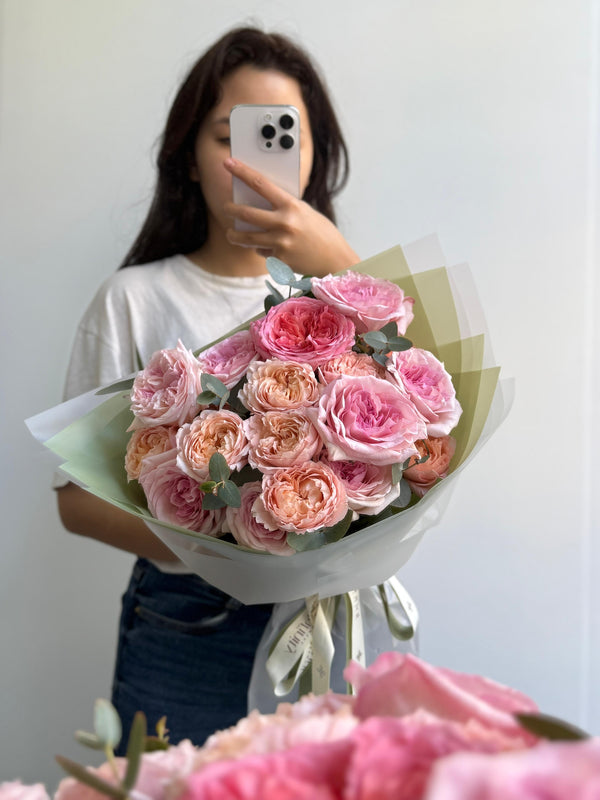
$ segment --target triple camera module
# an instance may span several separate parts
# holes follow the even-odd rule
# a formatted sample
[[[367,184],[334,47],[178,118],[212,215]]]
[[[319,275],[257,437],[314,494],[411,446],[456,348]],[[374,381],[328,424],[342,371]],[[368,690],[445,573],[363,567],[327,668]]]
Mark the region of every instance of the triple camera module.
[[[273,121],[271,113],[265,116],[266,121],[261,128],[262,143],[265,148],[270,149],[273,147],[273,143],[278,141],[280,147],[285,150],[289,150],[294,146],[295,140],[291,132],[295,123],[294,119],[289,113],[283,113],[278,120]]]

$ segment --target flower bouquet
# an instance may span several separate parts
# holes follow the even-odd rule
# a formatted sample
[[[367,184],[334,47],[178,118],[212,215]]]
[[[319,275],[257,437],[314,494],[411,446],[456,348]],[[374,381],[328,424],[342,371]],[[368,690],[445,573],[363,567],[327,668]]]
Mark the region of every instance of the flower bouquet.
[[[188,739],[169,747],[163,719],[155,736],[147,736],[144,715],[137,713],[129,738],[126,758],[115,758],[113,752],[121,736],[119,717],[107,701],[96,701],[94,733],[78,732],[79,742],[105,751],[109,760],[96,770],[61,757],[56,758],[71,776],[62,780],[53,800],[97,800],[104,796],[136,800],[270,800],[370,800],[535,800],[589,800],[598,796],[600,769],[600,741],[564,722],[539,713],[534,702],[521,693],[484,678],[435,667],[414,657],[393,652],[383,654],[367,669],[352,661],[345,671],[356,692],[354,696],[333,694],[307,696],[295,704],[281,703],[275,714],[263,715],[255,711],[229,729],[213,733],[202,747],[194,747]],[[27,787],[17,781],[0,785],[0,800],[49,800],[43,785]]]
[[[270,284],[265,313],[194,355],[182,345],[156,353],[145,368],[132,379],[81,397],[28,422],[33,433],[64,461],[61,468],[74,481],[100,497],[143,519],[192,572],[245,603],[307,601],[280,643],[280,655],[293,650],[275,684],[292,671],[297,677],[311,659],[311,638],[302,632],[331,629],[338,604],[324,600],[344,594],[350,656],[363,650],[360,628],[360,601],[355,591],[377,585],[382,613],[401,639],[411,635],[417,622],[415,607],[393,576],[411,555],[426,529],[438,520],[454,477],[505,414],[506,404],[498,382],[498,367],[487,366],[484,334],[472,331],[474,295],[463,270],[447,270],[435,242],[427,240],[403,249],[398,247],[364,262],[348,272],[319,279],[300,279],[276,259],[269,263],[272,279],[291,288],[288,298]],[[406,618],[399,620],[392,609],[399,604]],[[320,668],[316,648],[312,670]],[[411,273],[409,260],[421,270]]]

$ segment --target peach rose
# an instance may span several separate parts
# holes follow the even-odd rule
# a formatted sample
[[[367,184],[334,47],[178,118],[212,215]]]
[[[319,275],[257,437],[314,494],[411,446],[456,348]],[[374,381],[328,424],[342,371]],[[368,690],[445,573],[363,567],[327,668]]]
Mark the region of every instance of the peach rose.
[[[414,317],[413,311],[414,299],[405,296],[403,290],[390,281],[349,270],[341,274],[328,275],[322,278],[312,277],[312,291],[315,296],[329,304],[354,321],[358,333],[379,330],[386,324],[393,321],[397,323],[398,331],[402,336]]]
[[[239,544],[252,549],[282,556],[292,555],[294,551],[287,543],[287,532],[280,530],[274,530],[268,529],[256,520],[252,512],[253,504],[262,491],[262,485],[259,480],[243,484],[240,488],[241,502],[240,508],[226,507],[226,524],[228,529]]]
[[[205,481],[209,476],[209,460],[216,451],[223,455],[231,470],[239,470],[247,463],[248,443],[244,430],[243,421],[236,413],[226,410],[205,409],[193,422],[183,425],[176,434],[177,458],[177,466],[186,474],[199,481]]]
[[[462,413],[462,409],[456,397],[451,375],[445,369],[443,363],[427,350],[413,347],[405,351],[389,354],[388,372],[391,380],[396,382],[408,395],[427,422],[427,435],[439,437],[446,435],[456,426]]]
[[[197,357],[203,372],[210,374],[218,378],[230,389],[243,377],[249,364],[257,355],[252,336],[249,330],[245,330],[236,333],[204,351]]]
[[[266,474],[278,468],[296,465],[312,459],[322,448],[322,441],[316,429],[303,410],[291,410],[289,411],[268,411],[263,414],[251,415],[244,423],[244,429],[249,443],[248,460],[251,466]]]
[[[275,471],[271,474],[264,476],[262,493],[257,497],[252,510],[258,522],[271,529],[280,529],[303,534],[325,527],[331,527],[343,519],[349,509],[343,484],[330,467],[322,463],[306,462],[301,465]]]
[[[305,297],[293,297],[271,308],[265,317],[251,323],[250,328],[257,350],[262,357],[309,363],[314,368],[333,357],[351,349],[355,342],[355,327],[353,322],[330,305],[317,299]]]
[[[456,449],[456,442],[453,437],[448,435],[440,437],[429,437],[423,441],[417,441],[416,445],[419,451],[419,458],[429,455],[428,460],[420,464],[413,464],[403,471],[403,476],[416,496],[421,497],[439,480],[447,476],[450,462]],[[411,463],[419,459],[411,459]]]
[[[271,410],[290,410],[314,405],[319,400],[319,387],[312,368],[309,364],[273,359],[263,362],[255,361],[250,364],[247,373],[247,381],[239,392],[239,398],[245,407],[256,413],[262,413]]]
[[[356,376],[369,375],[380,378],[385,378],[386,374],[386,370],[382,365],[377,363],[371,356],[365,353],[357,353],[351,350],[328,361],[317,369],[319,380],[322,384],[327,384],[336,379],[344,375]]]
[[[390,465],[380,466],[358,461],[329,461],[325,455],[322,459],[336,473],[344,485],[346,492],[349,508],[357,513],[365,515],[374,515],[379,513],[400,495],[400,484],[392,483],[392,469]]]
[[[166,424],[180,425],[193,419],[198,410],[197,397],[201,390],[201,368],[195,356],[179,341],[176,348],[160,350],[154,353],[147,365],[135,378],[131,393],[131,409],[135,417],[130,429]]]
[[[224,517],[224,509],[206,510],[202,508],[203,494],[197,480],[182,472],[177,465],[177,450],[173,449],[157,455],[147,457],[143,460],[139,480],[145,494],[150,512],[156,519],[183,527],[193,531],[216,537],[221,536]]]
[[[125,459],[125,469],[129,480],[138,479],[143,459],[148,456],[158,454],[175,447],[176,442],[175,438],[177,429],[173,426],[158,425],[154,427],[137,429],[132,434],[127,445]]]

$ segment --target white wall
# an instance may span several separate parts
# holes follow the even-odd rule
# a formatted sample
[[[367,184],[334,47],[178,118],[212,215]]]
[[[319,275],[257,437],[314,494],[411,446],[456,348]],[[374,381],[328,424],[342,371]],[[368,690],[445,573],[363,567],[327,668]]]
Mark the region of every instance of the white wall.
[[[600,665],[598,526],[599,433],[594,414],[600,385],[600,329],[593,316],[596,301],[598,154],[598,0],[478,0],[376,0],[372,1],[262,0],[249,17],[245,0],[210,3],[193,0],[6,0],[1,3],[0,133],[2,193],[1,349],[2,449],[0,564],[0,779],[42,780],[54,787],[60,773],[51,756],[88,757],[71,740],[72,730],[90,726],[93,699],[109,693],[119,600],[132,558],[62,532],[49,489],[49,462],[26,433],[22,419],[58,402],[72,336],[79,316],[100,281],[114,270],[141,220],[152,182],[152,149],[177,83],[194,57],[229,26],[250,20],[298,36],[324,67],[354,157],[352,179],[340,205],[343,229],[362,256],[438,231],[450,263],[469,261],[478,285],[499,363],[517,380],[517,400],[508,420],[462,477],[441,526],[430,533],[401,575],[422,610],[421,654],[436,663],[488,675],[531,694],[544,709],[600,732],[600,698],[595,681]]]

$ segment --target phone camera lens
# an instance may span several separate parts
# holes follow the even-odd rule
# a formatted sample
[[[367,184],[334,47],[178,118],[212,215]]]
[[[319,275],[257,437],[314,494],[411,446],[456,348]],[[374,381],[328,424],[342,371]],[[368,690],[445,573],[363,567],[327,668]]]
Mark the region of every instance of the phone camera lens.
[[[283,149],[289,149],[293,147],[294,141],[293,137],[285,133],[280,140],[280,144]]]
[[[273,139],[276,134],[276,130],[274,126],[270,124],[267,124],[262,127],[261,131],[262,135],[265,139]]]
[[[294,120],[292,116],[288,114],[285,114],[280,117],[279,123],[284,130],[288,130],[292,128],[294,124]]]

